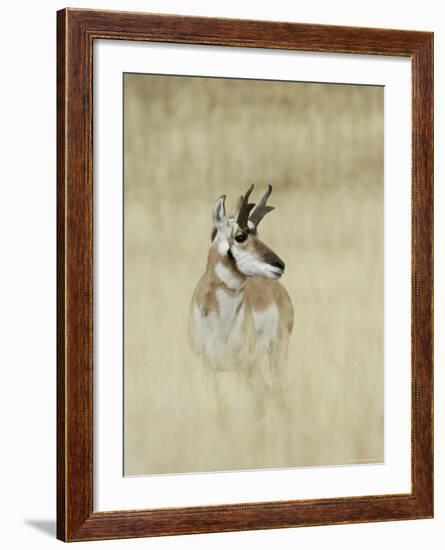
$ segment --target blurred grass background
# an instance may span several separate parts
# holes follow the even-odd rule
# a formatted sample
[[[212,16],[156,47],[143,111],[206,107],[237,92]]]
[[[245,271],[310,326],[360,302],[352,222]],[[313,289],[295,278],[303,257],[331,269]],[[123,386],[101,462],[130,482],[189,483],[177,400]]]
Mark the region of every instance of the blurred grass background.
[[[124,429],[124,470],[127,475],[383,462],[383,88],[377,87],[126,74],[124,78],[124,268],[125,272]],[[271,405],[262,419],[257,417],[251,394],[239,386],[234,375],[222,375],[222,386],[227,408],[223,422],[217,412],[213,395],[204,382],[204,372],[188,347],[186,326],[189,303],[195,285],[205,268],[211,228],[211,209],[216,198],[225,192],[229,206],[253,182],[257,200],[270,182],[274,189],[269,202],[277,208],[261,224],[261,239],[286,261],[286,272],[282,279],[295,305],[295,324],[289,351],[287,396],[289,404],[286,414]]]

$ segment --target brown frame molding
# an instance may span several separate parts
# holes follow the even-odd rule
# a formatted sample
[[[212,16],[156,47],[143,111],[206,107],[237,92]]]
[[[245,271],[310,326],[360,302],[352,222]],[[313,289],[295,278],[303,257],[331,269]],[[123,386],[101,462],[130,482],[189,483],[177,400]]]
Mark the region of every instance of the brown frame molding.
[[[57,176],[58,180],[57,227],[58,278],[57,397],[57,538],[66,541],[105,539],[347,523],[426,518],[433,517],[433,33],[425,32],[329,26],[89,10],[65,9],[57,13]],[[93,43],[94,39],[105,39],[215,45],[409,57],[412,61],[412,425],[412,493],[403,494],[179,508],[107,512],[93,512],[93,236],[92,95]]]

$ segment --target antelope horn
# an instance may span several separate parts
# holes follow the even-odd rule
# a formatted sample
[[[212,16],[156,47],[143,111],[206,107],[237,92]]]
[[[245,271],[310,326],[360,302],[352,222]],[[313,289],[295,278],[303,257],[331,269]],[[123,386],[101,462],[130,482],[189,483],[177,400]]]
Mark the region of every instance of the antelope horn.
[[[249,197],[254,187],[253,183],[244,195],[240,197],[240,204],[237,217],[237,222],[240,228],[244,230],[248,230],[248,221],[250,212],[254,208],[255,204],[248,202]]]
[[[268,189],[249,218],[256,228],[262,219],[266,214],[275,208],[266,204],[267,201],[272,191],[272,186],[268,184]]]

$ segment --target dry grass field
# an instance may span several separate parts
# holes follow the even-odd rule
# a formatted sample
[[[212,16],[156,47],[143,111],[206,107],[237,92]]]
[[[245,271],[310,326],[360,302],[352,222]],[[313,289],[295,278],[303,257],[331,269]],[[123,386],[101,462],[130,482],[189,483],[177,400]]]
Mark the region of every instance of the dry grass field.
[[[332,465],[383,461],[383,88],[375,87],[139,75],[125,75],[125,135],[124,220],[125,320],[124,471],[128,475]],[[251,393],[230,373],[221,375],[221,387],[227,407],[222,419],[201,367],[188,346],[186,326],[189,303],[195,285],[205,268],[211,228],[211,209],[216,198],[225,192],[229,205],[253,182],[257,199],[270,182],[274,189],[269,202],[277,208],[261,223],[261,237],[287,264],[282,281],[294,303],[295,324],[290,346],[286,393],[288,405],[285,411],[270,402],[263,417],[257,416]]]

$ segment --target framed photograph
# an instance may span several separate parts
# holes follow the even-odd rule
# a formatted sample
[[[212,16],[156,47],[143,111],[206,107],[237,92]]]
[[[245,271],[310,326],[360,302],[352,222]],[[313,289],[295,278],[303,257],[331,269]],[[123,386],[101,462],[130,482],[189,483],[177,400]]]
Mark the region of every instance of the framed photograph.
[[[57,538],[74,541],[425,518],[433,517],[433,33],[426,32],[70,9],[58,11],[58,95],[58,453]]]

